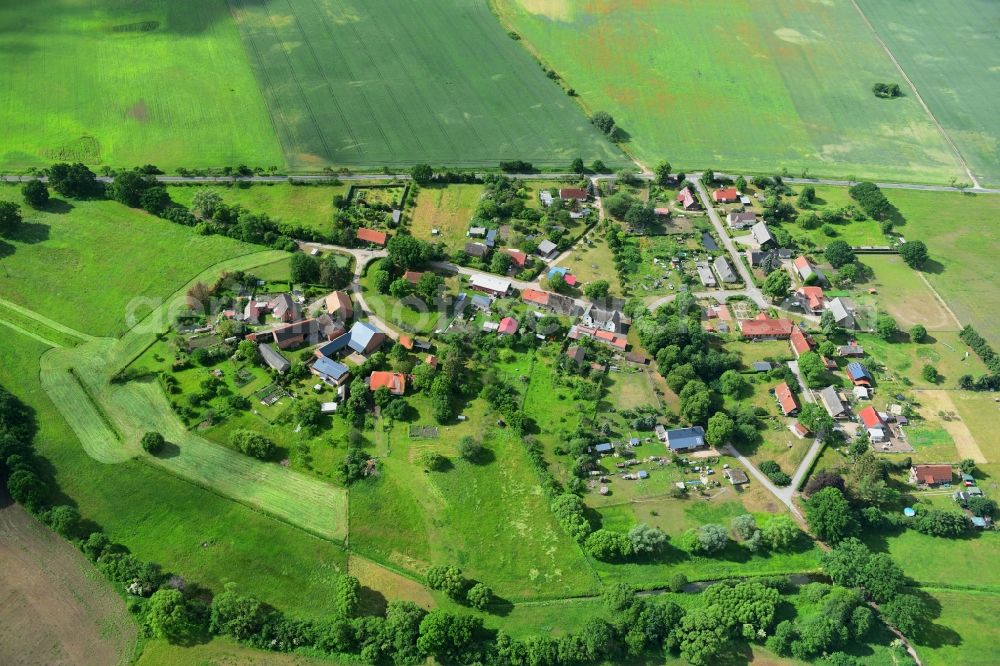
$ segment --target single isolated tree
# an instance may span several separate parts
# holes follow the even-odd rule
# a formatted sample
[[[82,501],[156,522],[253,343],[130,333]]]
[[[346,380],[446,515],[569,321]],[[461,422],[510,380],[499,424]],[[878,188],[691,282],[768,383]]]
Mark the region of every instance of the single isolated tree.
[[[50,198],[47,186],[41,180],[36,179],[26,182],[22,187],[22,195],[26,204],[32,208],[37,209],[44,208]]]
[[[146,432],[141,439],[141,444],[144,450],[148,453],[155,455],[163,449],[165,442],[163,435],[157,432]]]
[[[923,267],[929,258],[928,251],[926,245],[923,241],[915,240],[902,244],[899,249],[900,255],[908,266],[915,269],[919,269]]]
[[[8,236],[15,232],[22,222],[22,218],[19,205],[11,202],[0,201],[0,235]]]

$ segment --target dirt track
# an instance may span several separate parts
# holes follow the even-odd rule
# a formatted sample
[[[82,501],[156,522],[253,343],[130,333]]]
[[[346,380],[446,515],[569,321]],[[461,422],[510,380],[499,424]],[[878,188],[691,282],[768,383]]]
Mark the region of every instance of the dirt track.
[[[959,459],[971,458],[976,462],[982,464],[988,462],[971,432],[965,423],[960,420],[940,421],[941,425],[951,437],[955,443]],[[928,413],[936,414],[941,411],[958,415],[958,411],[948,392],[943,390],[921,390],[915,392]]]
[[[0,643],[0,663],[11,666],[24,664],[71,665],[109,665],[130,663],[135,647],[137,628],[125,608],[124,602],[76,548],[51,532],[18,506],[0,496]]]

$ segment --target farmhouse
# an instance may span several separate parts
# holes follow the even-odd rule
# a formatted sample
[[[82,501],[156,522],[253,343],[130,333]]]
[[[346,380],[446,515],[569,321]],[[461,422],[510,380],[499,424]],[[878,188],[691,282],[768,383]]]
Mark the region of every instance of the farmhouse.
[[[263,360],[268,366],[280,374],[287,372],[291,367],[289,361],[285,358],[269,344],[260,344],[259,349]]]
[[[268,308],[274,317],[285,323],[296,321],[300,318],[298,308],[290,295],[286,293],[276,296],[268,302]]]
[[[387,234],[379,231],[362,227],[357,229],[356,234],[357,241],[380,247],[385,247],[387,240]]]
[[[521,291],[521,298],[524,302],[542,307],[548,306],[551,293],[528,288]]]
[[[727,214],[726,220],[729,227],[735,230],[742,230],[751,227],[756,223],[756,214],[751,211],[735,211]]]
[[[310,367],[310,371],[325,382],[332,385],[338,386],[344,383],[349,377],[349,369],[344,365],[326,357],[319,357]]]
[[[554,293],[527,288],[521,291],[521,299],[526,303],[566,316],[574,316],[579,313],[579,308],[573,298]]]
[[[756,245],[761,249],[765,249],[771,247],[775,247],[777,243],[776,239],[770,231],[765,222],[758,222],[751,227],[751,234]]]
[[[874,381],[867,369],[859,362],[855,362],[848,363],[846,370],[848,378],[852,381],[855,386],[861,386],[870,387]]]
[[[691,192],[689,188],[686,187],[678,193],[677,200],[681,205],[684,210],[696,210],[700,207],[696,199]]]
[[[775,398],[784,416],[791,416],[798,412],[799,405],[791,390],[786,382],[781,382],[775,389]]]
[[[325,300],[325,304],[327,313],[342,321],[347,321],[353,317],[353,307],[352,302],[348,294],[342,291],[335,291],[328,295]]]
[[[733,203],[739,201],[739,192],[734,188],[722,188],[712,191],[712,198],[715,203]]]
[[[797,326],[794,326],[789,337],[790,345],[797,359],[803,353],[810,351],[814,345],[812,339]]]
[[[513,248],[508,248],[503,251],[506,253],[512,258],[513,264],[519,268],[523,268],[526,264],[528,257],[523,251]]]
[[[952,482],[952,469],[950,465],[942,464],[923,464],[913,466],[910,471],[909,478],[910,483],[916,485],[924,485],[931,486],[948,483]]]
[[[812,314],[817,314],[822,312],[825,299],[824,291],[821,287],[815,286],[805,286],[798,289],[796,293],[799,303],[804,310]]]
[[[694,426],[692,427],[676,429],[665,431],[664,435],[667,448],[671,451],[679,451],[692,450],[705,446],[705,430],[700,426]]]
[[[707,262],[696,262],[696,269],[699,275],[701,281],[705,287],[716,287],[718,283]]]
[[[585,357],[585,351],[582,347],[578,346],[570,346],[567,350],[566,355],[573,361],[578,364],[584,363]]]
[[[742,334],[744,338],[753,339],[788,339],[791,335],[794,325],[790,320],[782,319],[754,319],[752,320],[741,320],[739,323]]]
[[[852,329],[856,327],[856,322],[854,317],[855,305],[851,299],[840,297],[836,297],[826,302],[825,306],[833,315],[834,319],[838,326],[848,329]]]
[[[399,396],[405,394],[406,384],[406,374],[383,371],[373,371],[369,377],[367,382],[370,390],[375,391],[381,388],[387,388],[391,394]]]
[[[716,272],[723,283],[735,283],[740,281],[739,277],[736,275],[728,261],[724,256],[721,255],[716,257],[713,263]]]
[[[468,256],[480,258],[484,257],[489,253],[489,249],[485,244],[476,242],[465,243],[464,251]]]
[[[496,297],[503,297],[507,296],[511,288],[511,281],[502,278],[484,274],[477,273],[471,277],[469,281],[470,287],[474,290],[486,293]]]
[[[886,440],[886,429],[882,419],[873,406],[867,406],[858,413],[859,418],[868,435],[872,442],[881,442]]]
[[[348,348],[362,355],[367,355],[375,351],[385,341],[385,334],[370,324],[363,322],[356,322],[348,333],[342,335],[324,345],[316,350],[316,355],[331,357],[335,354]]]
[[[830,386],[818,392],[818,396],[822,405],[830,416],[835,419],[846,418],[847,414],[846,407],[841,399],[837,390],[834,386]]]
[[[302,345],[308,337],[316,338],[317,327],[314,320],[308,320],[272,329],[271,333],[274,343],[281,349],[288,349]]]
[[[251,298],[247,303],[244,309],[243,316],[243,320],[249,324],[254,325],[261,323],[262,317],[268,310],[268,303],[265,301],[257,301]]]
[[[580,201],[585,202],[588,198],[588,194],[585,189],[577,188],[561,188],[559,191],[559,195],[560,199],[565,200]]]
[[[583,313],[581,320],[585,326],[609,331],[615,333],[621,333],[624,321],[624,316],[618,309],[607,309],[601,308],[591,303],[586,308]]]
[[[549,240],[545,239],[539,243],[536,253],[544,259],[548,260],[552,258],[556,255],[558,248],[556,244]]]
[[[503,335],[513,335],[517,333],[518,327],[518,321],[511,317],[505,317],[500,322],[498,330],[498,334]]]

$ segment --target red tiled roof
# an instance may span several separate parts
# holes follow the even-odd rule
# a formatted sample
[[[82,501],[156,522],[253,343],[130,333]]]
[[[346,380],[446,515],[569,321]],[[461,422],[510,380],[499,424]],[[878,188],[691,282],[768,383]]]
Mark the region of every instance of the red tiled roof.
[[[549,301],[549,293],[547,292],[536,290],[528,288],[523,290],[521,293],[522,300],[527,303],[534,303],[538,305],[547,305]]]
[[[790,339],[791,346],[796,356],[800,355],[811,350],[812,346],[812,342],[808,336],[798,327],[794,326],[791,332]]]
[[[587,199],[588,195],[586,190],[579,188],[560,188],[559,193],[561,199],[572,199],[584,201]]]
[[[406,381],[406,376],[401,373],[396,373],[385,371],[375,371],[370,374],[369,388],[373,391],[383,387],[388,388],[391,393],[399,395],[405,393]]]
[[[737,190],[734,188],[721,188],[714,191],[712,195],[714,201],[718,202],[721,201],[733,201],[737,200],[739,196]]]
[[[672,211],[667,207],[654,207],[654,213],[659,216],[670,216]]]
[[[566,274],[568,275],[564,275],[564,280],[566,284],[570,286],[575,286],[577,283],[577,277],[571,274]]]
[[[684,207],[686,207],[694,204],[695,200],[689,188],[685,188],[679,192],[677,196],[677,201],[681,202]]]
[[[803,255],[794,259],[793,264],[796,268],[804,270],[811,267],[811,266],[807,258]]]
[[[619,349],[624,350],[627,346],[627,337],[604,330],[597,330],[594,335],[595,338],[611,345]]]
[[[406,271],[403,276],[406,281],[413,284],[417,284],[421,278],[423,274],[422,272],[414,271]]]
[[[434,368],[437,368],[438,364],[438,358],[434,355],[427,355],[425,362],[428,366],[429,365]]]
[[[798,291],[806,300],[810,309],[814,310],[818,310],[822,308],[825,297],[823,289],[821,287],[813,286],[803,286]]]
[[[950,483],[952,479],[952,469],[950,465],[941,465],[927,464],[925,465],[916,465],[914,468],[918,481],[929,484],[942,483]]]
[[[518,324],[517,320],[511,317],[505,317],[500,322],[498,333],[503,334],[511,335],[517,332]]]
[[[414,345],[413,341],[410,337],[402,334],[399,338],[399,342],[401,346],[408,350],[412,350]]]
[[[807,436],[810,432],[810,430],[800,422],[796,421],[792,426],[796,433],[803,437]]]
[[[775,388],[775,396],[783,412],[786,416],[797,410],[799,406],[787,383],[783,382]]]
[[[366,242],[382,246],[386,245],[387,239],[387,235],[386,233],[362,227],[357,229],[356,235],[356,239]]]
[[[744,337],[773,337],[786,338],[790,336],[794,326],[791,321],[784,319],[756,319],[754,320],[744,320],[740,322],[740,327]]]
[[[515,265],[519,267],[524,267],[527,260],[527,255],[523,251],[516,249],[512,248],[508,248],[503,251],[511,256]]]
[[[877,428],[882,426],[882,421],[878,414],[873,406],[867,406],[857,414],[866,428]]]

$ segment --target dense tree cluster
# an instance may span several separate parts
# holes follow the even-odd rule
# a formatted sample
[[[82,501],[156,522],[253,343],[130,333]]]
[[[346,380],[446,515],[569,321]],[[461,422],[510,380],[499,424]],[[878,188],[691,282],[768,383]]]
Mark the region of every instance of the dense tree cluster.
[[[882,220],[891,216],[895,209],[877,185],[868,181],[864,181],[851,186],[848,191],[850,195],[858,204],[867,215],[876,220]]]

